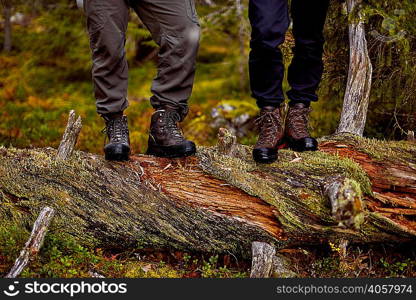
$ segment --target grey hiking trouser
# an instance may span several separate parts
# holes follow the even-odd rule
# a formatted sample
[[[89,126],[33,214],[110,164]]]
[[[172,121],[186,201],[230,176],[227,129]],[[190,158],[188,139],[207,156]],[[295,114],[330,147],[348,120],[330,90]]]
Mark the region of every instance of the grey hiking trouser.
[[[126,33],[129,16],[129,7],[133,8],[151,33],[154,40],[160,47],[158,58],[158,71],[152,85],[151,105],[157,109],[166,105],[174,106],[184,118],[188,110],[187,103],[192,91],[195,71],[195,62],[199,44],[200,29],[197,14],[195,8],[194,0],[85,0],[84,6],[87,17],[87,26],[89,32],[93,63],[92,72],[98,114],[116,113],[121,112],[128,107],[127,95],[128,77],[128,69],[125,50]]]

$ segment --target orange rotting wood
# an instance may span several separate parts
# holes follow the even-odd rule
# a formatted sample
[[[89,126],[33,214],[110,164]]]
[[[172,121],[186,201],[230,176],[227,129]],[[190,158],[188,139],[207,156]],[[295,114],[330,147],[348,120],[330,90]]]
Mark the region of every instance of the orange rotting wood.
[[[359,151],[351,145],[344,147],[340,147],[334,142],[325,142],[320,145],[320,150],[324,152],[350,158],[361,166],[368,175],[372,184],[374,198],[366,197],[366,203],[368,208],[372,211],[380,213],[389,218],[395,222],[413,230],[416,230],[416,222],[412,219],[416,214],[416,176],[415,172],[410,166],[390,161],[382,162],[373,160],[368,154]]]
[[[154,188],[159,189],[172,199],[195,207],[202,208],[212,212],[237,218],[241,221],[260,227],[279,239],[284,239],[282,228],[277,219],[278,212],[265,202],[258,198],[249,195],[243,191],[205,173],[198,167],[198,159],[194,157],[174,160],[144,156],[136,156],[132,159],[139,161],[145,172],[142,179]],[[336,142],[326,142],[320,144],[320,151],[349,158],[358,163],[368,175],[371,181],[374,194],[374,197],[366,197],[366,203],[369,210],[380,213],[398,223],[413,229],[416,228],[416,222],[412,220],[416,214],[416,177],[409,166],[373,160],[369,155],[358,150],[351,145],[340,145]]]
[[[281,227],[276,216],[276,212],[270,205],[258,198],[249,195],[243,191],[205,173],[199,168],[197,158],[191,157],[184,159],[174,160],[139,156],[133,158],[139,161],[145,172],[143,179],[145,181],[150,181],[154,187],[159,186],[162,191],[171,198],[176,199],[194,207],[204,208],[215,213],[231,216],[260,227],[277,238],[284,239]]]

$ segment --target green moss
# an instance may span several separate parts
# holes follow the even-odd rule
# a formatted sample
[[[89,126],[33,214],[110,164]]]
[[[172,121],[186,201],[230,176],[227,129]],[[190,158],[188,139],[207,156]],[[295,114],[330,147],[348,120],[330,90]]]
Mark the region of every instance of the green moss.
[[[356,239],[378,238],[376,232],[385,225],[395,226],[395,232],[406,236],[410,234],[399,225],[390,220],[390,224],[378,219],[377,223],[384,223],[377,229],[371,222],[375,217],[369,218],[368,212],[358,213],[354,216],[353,224],[363,224],[363,228],[353,230],[340,228],[331,213],[329,201],[323,192],[323,188],[331,179],[340,175],[347,178],[346,186],[354,190],[360,199],[367,195],[372,196],[372,189],[370,180],[362,167],[351,159],[318,151],[314,152],[296,153],[289,150],[279,150],[279,158],[277,162],[267,165],[257,164],[252,160],[250,147],[238,145],[235,157],[221,155],[215,148],[203,148],[199,149],[200,166],[207,172],[243,190],[249,194],[260,198],[274,207],[278,212],[277,217],[289,234],[326,236],[331,233],[335,237],[348,237]],[[366,149],[370,153],[377,150],[377,142],[351,135],[339,135],[333,137],[322,139],[322,141],[332,141],[356,145],[358,150]],[[415,146],[410,145],[397,142],[392,143],[382,142],[380,147],[389,149],[395,153],[409,152],[403,159],[408,160]],[[391,153],[378,150],[379,157],[390,157]],[[378,235],[381,239],[384,234]]]
[[[357,150],[366,154],[371,158],[377,161],[393,161],[399,163],[401,162],[407,164],[410,162],[416,163],[416,143],[405,141],[391,141],[362,137],[345,133],[344,134],[340,134],[322,138],[321,141],[329,140],[338,142],[341,144],[347,143],[353,145]]]
[[[286,245],[287,241],[274,239],[259,229],[247,226],[247,233],[241,230],[242,223],[232,219],[220,219],[224,223],[221,229],[231,239],[225,240],[212,232],[210,225],[216,221],[216,216],[192,207],[180,210],[157,191],[152,191],[140,184],[141,178],[134,170],[134,166],[106,162],[99,157],[78,152],[68,161],[55,161],[56,149],[23,150],[2,148],[0,152],[0,174],[2,178],[0,185],[0,216],[3,220],[31,226],[40,209],[46,205],[56,208],[58,213],[52,225],[54,231],[71,234],[83,246],[94,248],[104,244],[108,247],[173,247],[177,249],[185,249],[191,245],[195,251],[202,249],[214,252],[229,251],[236,253],[247,252],[251,239],[246,234],[274,243],[279,247]],[[386,220],[376,214],[357,214],[354,223],[364,224],[360,230],[347,229],[339,226],[339,221],[332,214],[329,200],[324,193],[324,186],[339,174],[349,179],[348,183],[357,193],[358,198],[371,194],[371,185],[368,177],[361,167],[350,159],[322,152],[295,153],[289,150],[279,150],[279,161],[269,165],[256,164],[251,157],[251,147],[238,145],[233,157],[221,155],[215,147],[199,147],[198,155],[202,169],[251,195],[261,198],[275,209],[277,218],[288,235],[326,237],[333,234],[335,238],[371,240],[389,238],[393,231],[398,237],[415,235],[392,220]],[[189,236],[188,226],[194,226],[194,219],[205,220],[198,223],[199,232]],[[346,141],[365,147],[364,142],[359,138],[345,136]],[[106,182],[111,182],[111,191],[105,188]],[[337,136],[334,140],[341,143],[341,138]],[[163,205],[163,210],[153,209]],[[201,235],[207,239],[201,243]]]

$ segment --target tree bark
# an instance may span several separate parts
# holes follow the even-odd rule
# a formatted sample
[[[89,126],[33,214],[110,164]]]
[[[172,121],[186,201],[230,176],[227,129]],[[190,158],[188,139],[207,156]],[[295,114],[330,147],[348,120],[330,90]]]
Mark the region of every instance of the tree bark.
[[[348,79],[340,121],[337,131],[339,133],[346,132],[356,134],[362,136],[365,128],[371,88],[372,78],[372,66],[367,47],[367,41],[365,35],[365,26],[362,14],[359,10],[359,6],[363,0],[347,0],[347,10],[351,19],[349,26],[350,54],[350,58]]]
[[[230,252],[250,258],[252,242],[258,241],[280,248],[343,240],[353,243],[414,241],[416,234],[416,148],[415,143],[375,141],[344,134],[321,139],[319,152],[298,154],[289,150],[280,150],[278,162],[270,165],[260,165],[253,162],[250,147],[235,144],[232,152],[220,152],[217,147],[200,147],[196,157],[172,160],[142,155],[134,155],[129,162],[119,163],[105,161],[101,156],[77,151],[67,160],[59,161],[55,159],[57,151],[53,149],[28,149],[0,148],[0,221],[30,226],[43,206],[53,207],[57,213],[49,230],[71,235],[83,245],[92,247],[125,249],[130,248],[173,249],[214,253]]]
[[[245,49],[245,39],[244,28],[245,20],[243,14],[243,7],[242,0],[236,0],[236,11],[237,19],[240,24],[238,28],[239,54],[240,54],[238,65],[238,67],[240,78],[240,90],[242,91],[245,89],[246,85],[246,71],[245,67],[247,59],[246,60]]]
[[[11,52],[12,48],[12,26],[11,22],[12,10],[10,3],[6,0],[2,0],[3,8],[4,30],[4,38],[3,51],[7,53]]]

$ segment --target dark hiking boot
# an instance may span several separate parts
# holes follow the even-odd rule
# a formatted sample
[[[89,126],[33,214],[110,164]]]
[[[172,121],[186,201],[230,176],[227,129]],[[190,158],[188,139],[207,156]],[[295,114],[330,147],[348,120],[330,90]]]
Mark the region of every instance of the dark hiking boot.
[[[104,130],[108,137],[109,141],[104,148],[105,156],[105,160],[118,161],[127,161],[129,158],[130,150],[129,133],[127,120],[127,116],[121,116],[110,119],[105,117],[104,118],[107,127]]]
[[[258,140],[253,150],[253,157],[256,162],[263,163],[271,163],[277,160],[278,147],[282,144],[282,140],[284,135],[284,130],[282,126],[282,120],[280,108],[270,107],[265,107],[261,109],[260,116],[256,119],[256,124],[259,129],[259,135]]]
[[[181,120],[180,114],[174,109],[168,108],[164,108],[154,112],[151,119],[150,132],[149,137],[147,154],[160,157],[175,158],[190,156],[196,153],[196,145],[191,141],[185,139],[178,125]]]
[[[286,131],[285,133],[289,146],[292,150],[301,152],[304,151],[314,151],[318,150],[318,144],[316,140],[310,136],[308,128],[308,121],[311,108],[302,103],[297,103],[289,108],[286,119]]]

